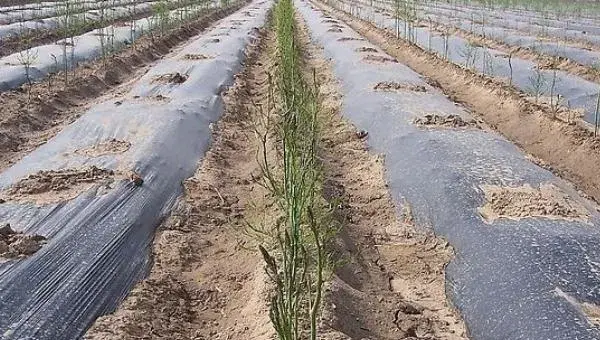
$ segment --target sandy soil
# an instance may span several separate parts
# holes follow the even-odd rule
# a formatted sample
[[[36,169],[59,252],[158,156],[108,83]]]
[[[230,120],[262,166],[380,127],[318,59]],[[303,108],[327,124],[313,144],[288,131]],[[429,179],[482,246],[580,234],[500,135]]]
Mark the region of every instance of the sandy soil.
[[[488,222],[493,222],[497,219],[501,218],[518,219],[530,217],[544,217],[554,219],[568,219],[587,220],[589,214],[585,208],[576,202],[571,200],[569,196],[554,185],[548,184],[544,184],[537,188],[534,188],[528,185],[517,187],[504,187],[489,185],[485,185],[481,187],[484,193],[486,200],[484,206],[480,207],[479,211],[483,218]]]
[[[7,224],[0,228],[0,261],[18,257],[28,256],[33,254],[38,251],[42,247],[46,240],[45,237],[38,235],[29,235],[17,232],[12,229],[9,224]]]
[[[479,128],[478,122],[472,119],[466,120],[461,117],[457,115],[452,114],[448,115],[430,114],[426,114],[423,118],[419,118],[415,119],[414,124],[424,127],[433,128],[437,127],[456,128],[461,128],[470,127]]]
[[[184,197],[156,235],[153,247],[154,264],[148,278],[138,284],[116,312],[99,319],[86,335],[86,339],[270,339],[274,332],[270,324],[266,299],[267,282],[255,239],[247,232],[247,222],[270,223],[273,210],[266,190],[260,184],[261,172],[256,156],[260,147],[255,132],[262,113],[252,103],[265,106],[269,96],[266,70],[272,68],[273,42],[273,31],[263,31],[263,40],[249,51],[245,69],[225,96],[226,107],[223,119],[213,127],[214,142],[195,175],[184,182]]]
[[[80,65],[75,71],[69,74],[70,80],[65,88],[62,74],[52,75],[42,82],[11,91],[0,93],[0,105],[2,109],[0,116],[0,170],[15,162],[60,131],[64,127],[76,119],[89,107],[97,102],[115,97],[128,90],[130,83],[145,73],[148,65],[168,53],[173,48],[199,33],[215,21],[241,7],[243,2],[227,10],[222,10],[208,14],[189,24],[173,30],[164,36],[155,38],[154,43],[150,37],[143,37],[135,43],[135,47],[124,50],[111,57],[108,62],[98,61]]]
[[[383,81],[385,82],[380,82],[376,84],[373,88],[375,90],[380,91],[395,92],[404,91],[423,92],[427,92],[426,87],[421,85],[401,84],[396,82],[390,81]]]
[[[369,153],[365,141],[368,135],[357,130],[340,115],[341,97],[330,65],[321,54],[319,48],[308,44],[306,28],[299,17],[300,40],[305,46],[306,68],[317,72],[326,124],[323,129],[323,159],[327,178],[326,187],[327,199],[340,202],[337,216],[342,228],[335,247],[337,259],[342,264],[335,271],[327,293],[323,319],[323,339],[466,339],[466,329],[459,315],[446,299],[444,267],[454,254],[446,241],[414,225],[408,201],[403,208],[403,215],[399,216],[390,196],[385,178],[384,161],[381,156]]]
[[[1,194],[4,201],[33,202],[37,204],[48,204],[75,198],[81,193],[96,185],[107,187],[111,185],[115,179],[115,171],[92,166],[87,168],[40,171],[20,180]]]
[[[128,151],[132,144],[127,141],[119,140],[115,139],[111,139],[106,141],[101,142],[89,148],[83,149],[79,149],[74,152],[92,157],[97,157],[110,154],[119,154]]]
[[[318,2],[318,7],[341,19],[383,50],[425,77],[432,86],[438,87],[453,101],[464,105],[480,118],[491,128],[499,132],[519,147],[541,166],[570,181],[585,195],[600,202],[600,179],[597,175],[597,164],[600,164],[600,140],[594,138],[587,128],[574,124],[569,124],[555,117],[548,107],[532,103],[521,93],[503,83],[459,67],[428,53],[417,47],[397,38],[367,22],[357,19],[323,4]]]

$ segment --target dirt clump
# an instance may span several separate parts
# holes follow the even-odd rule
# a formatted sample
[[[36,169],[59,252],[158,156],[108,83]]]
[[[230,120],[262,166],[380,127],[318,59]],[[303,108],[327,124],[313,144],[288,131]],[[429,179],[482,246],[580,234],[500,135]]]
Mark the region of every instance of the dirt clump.
[[[4,191],[3,196],[6,201],[33,201],[40,204],[51,203],[74,198],[80,193],[92,187],[93,183],[109,183],[113,181],[115,174],[113,170],[99,168],[95,166],[91,166],[86,168],[80,169],[46,170],[39,171],[19,181]]]
[[[343,32],[341,28],[333,27],[331,28],[330,29],[329,27],[328,32],[332,32],[341,33]]]
[[[362,60],[371,63],[382,63],[380,64],[387,63],[398,63],[398,62],[395,58],[387,57],[389,56],[379,55],[370,54],[362,58]]]
[[[465,128],[469,127],[480,128],[478,122],[472,119],[466,120],[461,117],[461,116],[453,114],[446,115],[432,114],[427,114],[421,118],[417,118],[414,120],[414,124],[419,126],[430,127],[460,128]]]
[[[365,53],[363,52],[376,53],[380,52],[376,49],[372,47],[360,47],[355,50],[356,52],[360,52]]]
[[[178,73],[180,72],[175,72],[177,73],[170,73],[157,76],[154,78],[153,82],[161,83],[180,84],[184,83],[187,79],[189,75]]]
[[[97,157],[110,154],[118,154],[123,153],[129,150],[131,146],[131,143],[113,138],[109,140],[99,143],[89,148],[76,150],[76,153],[86,155],[92,157]]]
[[[336,39],[339,41],[363,41],[366,39],[361,38],[351,37],[343,37]]]
[[[18,257],[31,255],[38,251],[42,247],[46,240],[46,238],[40,235],[28,235],[23,233],[17,232],[11,228],[10,224],[7,224],[0,228],[0,259],[9,259]]]
[[[491,222],[501,218],[516,219],[535,217],[543,217],[553,219],[561,219],[584,220],[588,218],[589,214],[583,206],[574,201],[557,187],[551,184],[542,184],[538,189],[527,185],[516,187],[506,187],[490,185],[486,185],[480,186],[484,193],[486,202],[479,210],[480,214],[486,221]]]
[[[185,54],[183,57],[183,59],[188,60],[200,60],[213,59],[214,57],[209,56],[201,54]]]
[[[383,82],[379,82],[372,88],[377,91],[386,91],[390,92],[395,91],[407,91],[420,92],[424,93],[427,92],[427,88],[425,86],[421,85],[403,84],[391,81],[387,81]]]

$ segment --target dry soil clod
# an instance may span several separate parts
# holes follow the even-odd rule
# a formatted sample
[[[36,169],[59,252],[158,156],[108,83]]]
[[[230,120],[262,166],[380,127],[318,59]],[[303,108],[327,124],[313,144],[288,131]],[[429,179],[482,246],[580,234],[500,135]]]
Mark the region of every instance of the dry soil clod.
[[[425,86],[421,85],[403,84],[391,81],[383,81],[385,82],[380,82],[376,84],[373,88],[374,90],[385,91],[399,91],[406,90],[404,91],[423,92],[427,92],[427,88]]]
[[[375,48],[371,47],[367,47],[363,46],[363,47],[358,48],[354,51],[359,52],[363,52],[376,53],[380,52]]]
[[[90,183],[114,177],[114,170],[102,169],[95,166],[91,166],[83,169],[46,170],[43,170],[22,179],[5,191],[8,196],[15,196],[39,194],[49,192],[56,192],[66,190],[80,183]]]
[[[184,83],[187,80],[188,76],[184,74],[185,75],[183,75],[178,72],[173,74],[172,73],[160,75],[155,78],[154,81],[155,82],[163,83],[180,84]]]
[[[109,154],[119,154],[128,151],[131,146],[131,143],[113,138],[95,145],[89,148],[76,150],[75,152],[79,154],[83,154],[92,157],[97,157]]]
[[[383,64],[388,63],[398,63],[398,61],[394,58],[382,55],[378,55],[370,54],[364,57],[363,56],[363,60],[370,63],[379,63]]]
[[[33,254],[39,250],[45,242],[46,238],[40,235],[28,235],[14,231],[9,224],[7,224],[0,228],[0,258],[8,259],[23,256],[28,256]]]
[[[137,173],[133,171],[132,171],[130,175],[130,179],[134,186],[139,187],[143,185],[144,181],[142,177]]]
[[[426,114],[423,118],[418,118],[414,120],[414,124],[416,125],[428,127],[435,127],[458,128],[464,128],[469,127],[480,128],[479,124],[473,119],[465,120],[461,117],[453,114],[447,115],[430,114]]]
[[[337,41],[362,41],[366,40],[364,38],[348,37],[342,37],[337,39],[339,40]]]
[[[185,54],[183,57],[183,59],[188,60],[201,60],[212,59],[213,57],[202,54]]]
[[[478,209],[480,214],[486,221],[491,223],[500,218],[517,219],[539,217],[554,219],[587,220],[589,214],[587,210],[577,202],[573,201],[568,195],[552,184],[542,184],[539,188],[535,188],[528,185],[513,187],[504,187],[492,185],[486,185],[480,186],[484,193],[486,202],[483,206]]]

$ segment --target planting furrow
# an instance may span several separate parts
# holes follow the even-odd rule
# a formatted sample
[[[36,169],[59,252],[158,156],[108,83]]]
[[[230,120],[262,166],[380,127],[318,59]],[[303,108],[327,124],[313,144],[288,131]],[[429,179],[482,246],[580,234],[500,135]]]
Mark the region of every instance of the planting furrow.
[[[60,40],[56,43],[29,48],[7,56],[0,58],[0,91],[7,91],[42,79],[48,75],[60,72],[65,73],[69,70],[76,68],[80,63],[104,57],[129,46],[137,39],[145,34],[154,35],[153,31],[158,31],[162,33],[174,23],[196,17],[207,10],[207,3],[201,4],[191,4],[181,8],[160,13],[120,25],[115,24],[99,28],[81,35]]]
[[[0,174],[0,184],[4,203],[0,205],[0,216],[16,230],[45,236],[46,240],[42,248],[29,257],[0,263],[0,325],[6,339],[34,338],[39,339],[71,339],[80,337],[97,317],[114,309],[135,283],[145,275],[148,263],[148,248],[159,220],[167,213],[181,192],[181,181],[191,175],[210,141],[210,123],[219,117],[223,105],[220,95],[224,86],[230,85],[244,58],[243,49],[253,38],[255,27],[262,25],[270,2],[254,2],[155,65],[124,94],[94,106],[75,122],[22,160]]]
[[[455,248],[456,257],[446,269],[447,290],[465,320],[472,339],[596,339],[600,337],[595,318],[600,299],[598,267],[600,256],[597,246],[600,236],[598,206],[580,196],[569,184],[531,162],[518,148],[472,119],[468,111],[452,102],[413,71],[362,38],[329,10],[324,14],[306,2],[296,1],[312,32],[313,39],[323,46],[325,55],[332,60],[335,74],[341,83],[343,99],[342,111],[358,128],[368,132],[368,143],[373,151],[385,155],[385,164],[390,190],[399,210],[408,208],[418,225],[428,226],[448,240]]]
[[[483,75],[496,78],[512,86],[529,95],[533,102],[548,105],[554,117],[558,117],[568,122],[576,122],[580,116],[586,122],[593,125],[596,121],[596,109],[598,98],[600,92],[597,84],[561,70],[540,68],[536,62],[515,57],[498,50],[473,44],[469,40],[459,36],[441,35],[425,27],[416,27],[409,25],[411,29],[407,31],[402,30],[406,23],[400,19],[395,19],[374,11],[368,7],[362,6],[358,14],[363,19],[373,22],[379,27],[392,32],[412,42],[425,50],[435,54],[444,59]],[[342,2],[332,2],[342,6],[348,12],[352,6]]]

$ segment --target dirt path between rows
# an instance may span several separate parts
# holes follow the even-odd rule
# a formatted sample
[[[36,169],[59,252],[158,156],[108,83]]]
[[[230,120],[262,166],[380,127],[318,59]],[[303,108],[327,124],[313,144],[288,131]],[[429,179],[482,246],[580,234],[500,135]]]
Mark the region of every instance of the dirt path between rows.
[[[402,63],[425,77],[432,86],[439,87],[452,101],[463,104],[492,128],[500,133],[519,147],[536,163],[561,177],[570,181],[587,196],[600,203],[600,179],[597,175],[597,166],[600,162],[600,142],[588,129],[577,124],[569,124],[562,120],[554,117],[547,108],[530,102],[522,93],[498,81],[485,76],[479,75],[430,54],[418,47],[397,38],[390,33],[376,27],[370,23],[356,18],[322,3],[312,2],[327,13],[342,20],[369,40]]]
[[[325,339],[466,339],[466,328],[459,314],[449,303],[446,297],[444,268],[453,256],[453,251],[446,241],[414,225],[408,203],[404,209],[402,216],[398,216],[386,183],[383,157],[369,152],[365,142],[365,136],[341,116],[341,96],[331,65],[323,56],[318,47],[309,44],[308,29],[302,19],[297,15],[299,26],[299,40],[305,47],[306,68],[315,71],[320,86],[325,123],[323,130],[323,158],[327,179],[326,186],[327,200],[340,202],[338,216],[342,228],[336,244],[337,261],[344,264],[336,269],[326,296],[324,322],[327,326]]]
[[[194,176],[186,181],[184,197],[156,235],[153,247],[154,265],[148,278],[138,285],[115,313],[100,318],[88,332],[85,339],[142,339],[273,339],[275,334],[268,317],[268,299],[269,290],[262,260],[257,250],[257,240],[247,232],[247,222],[275,225],[278,214],[268,191],[263,187],[257,155],[262,145],[255,134],[270,100],[269,78],[265,71],[276,67],[275,37],[272,29],[264,29],[259,44],[251,48],[245,69],[225,97],[225,114],[214,130],[214,143]],[[458,340],[467,338],[465,327],[459,315],[446,300],[444,270],[453,253],[447,242],[414,226],[408,206],[402,219],[397,214],[386,185],[382,157],[368,153],[364,137],[339,115],[341,98],[329,66],[315,46],[309,45],[306,28],[300,20],[299,40],[305,48],[305,71],[311,75],[314,69],[321,88],[324,128],[322,156],[326,174],[326,198],[340,203],[337,217],[342,227],[335,249],[340,265],[333,274],[326,292],[320,339],[386,339],[413,338]]]
[[[31,86],[25,85],[16,90],[0,93],[0,105],[2,109],[0,116],[0,171],[14,163],[58,133],[67,125],[74,121],[92,105],[119,96],[128,91],[132,83],[144,74],[152,63],[169,53],[172,49],[200,33],[212,23],[242,7],[246,2],[242,1],[233,5],[227,9],[213,11],[188,24],[172,30],[162,37],[141,37],[135,44],[104,61],[100,60],[84,64],[70,72],[68,85],[64,87],[63,74],[59,73]]]

